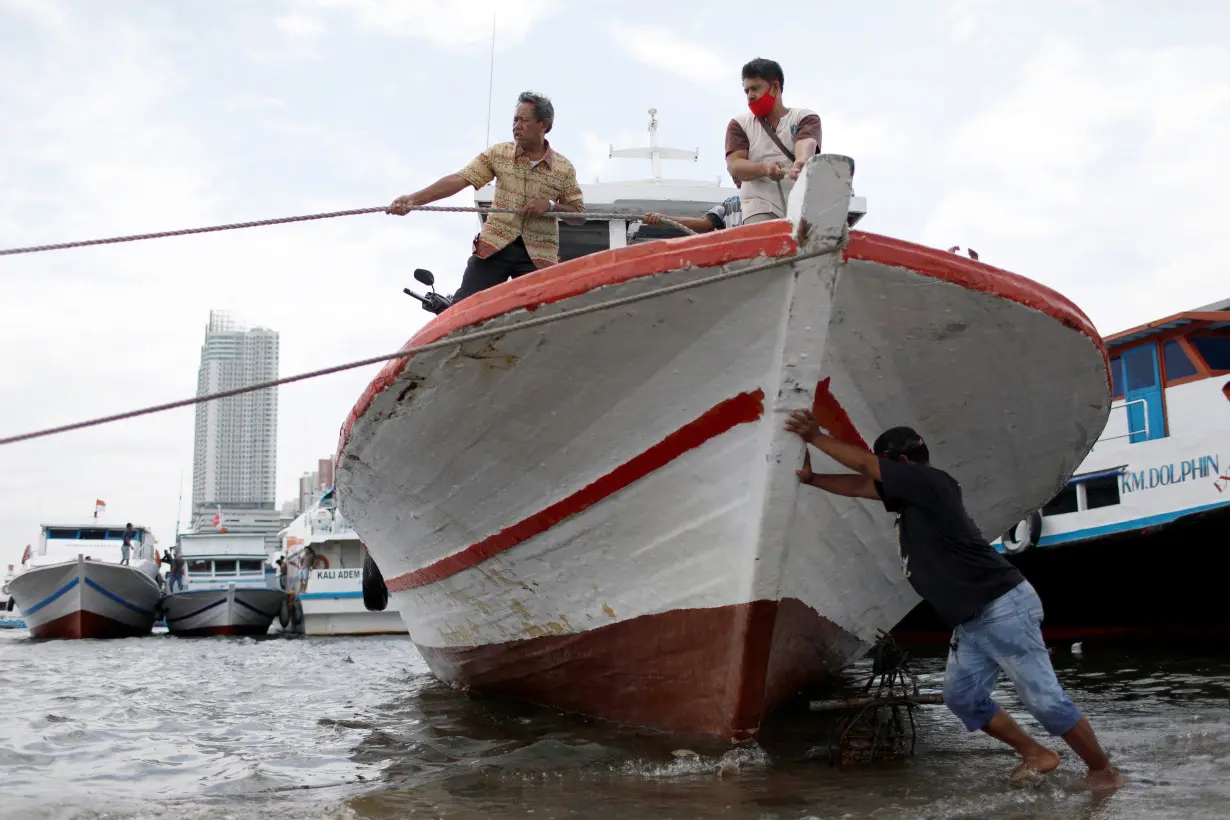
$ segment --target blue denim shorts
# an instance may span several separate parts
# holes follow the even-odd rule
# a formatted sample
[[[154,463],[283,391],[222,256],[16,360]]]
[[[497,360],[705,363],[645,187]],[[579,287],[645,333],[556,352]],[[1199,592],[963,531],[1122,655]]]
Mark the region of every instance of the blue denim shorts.
[[[1027,710],[1051,735],[1060,736],[1071,730],[1083,716],[1058,683],[1041,632],[1043,613],[1042,603],[1032,585],[1025,581],[990,603],[975,617],[958,626],[953,632],[947,664],[944,692],[945,705],[960,718],[969,732],[981,730],[1001,708],[990,696],[1001,671],[1014,683],[1019,697]]]

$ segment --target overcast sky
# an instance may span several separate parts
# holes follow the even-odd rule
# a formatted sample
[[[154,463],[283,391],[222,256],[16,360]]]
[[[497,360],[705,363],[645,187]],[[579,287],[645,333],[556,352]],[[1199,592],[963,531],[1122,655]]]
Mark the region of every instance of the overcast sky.
[[[641,162],[607,159],[608,146],[643,145],[648,108],[657,107],[663,143],[701,151],[697,165],[668,164],[668,176],[714,177],[722,172],[724,124],[743,109],[739,69],[752,56],[771,56],[785,66],[785,102],[821,113],[825,149],[857,158],[856,189],[870,204],[862,228],[933,246],[973,246],[985,260],[1043,282],[1076,300],[1104,334],[1229,296],[1230,214],[1230,4],[1177,0],[1164,5],[1126,0],[905,0],[868,4],[814,1],[757,6],[723,0],[636,5],[552,0],[305,0],[160,2],[0,0],[0,248],[384,204],[462,166],[485,146],[492,9],[498,8],[491,138],[507,140],[516,93],[531,88],[552,96],[558,113],[551,143],[576,163],[583,181],[647,175]],[[401,292],[415,266],[434,269],[448,292],[457,286],[476,223],[471,215],[380,215],[0,259],[5,376],[0,382],[0,435],[193,395],[208,310],[228,308],[280,333],[283,376],[398,348],[428,316]],[[172,541],[181,475],[187,510],[191,488],[193,413],[190,409],[0,448],[0,563],[14,562],[43,519],[88,518],[98,497],[110,514],[152,526],[163,544]],[[295,496],[297,476],[333,452],[339,425],[375,369],[284,387],[280,394],[277,501]]]

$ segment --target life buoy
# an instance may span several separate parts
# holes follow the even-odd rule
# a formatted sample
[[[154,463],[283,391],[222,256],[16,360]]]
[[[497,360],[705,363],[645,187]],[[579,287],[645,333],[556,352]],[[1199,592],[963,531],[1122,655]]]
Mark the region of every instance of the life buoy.
[[[278,618],[280,626],[285,629],[290,625],[290,609],[288,597],[283,597],[278,614]]]
[[[1009,555],[1019,554],[1032,547],[1037,545],[1041,535],[1042,527],[1042,517],[1040,511],[1035,510],[1019,523],[1006,531],[1001,538],[1005,553]],[[1023,529],[1024,533],[1018,538]]]
[[[389,596],[387,588],[383,580],[382,574],[371,555],[366,554],[362,570],[361,582],[364,605],[368,611],[384,611],[387,606]]]
[[[328,558],[323,555],[316,555],[311,564],[311,569],[329,569],[330,564]]]

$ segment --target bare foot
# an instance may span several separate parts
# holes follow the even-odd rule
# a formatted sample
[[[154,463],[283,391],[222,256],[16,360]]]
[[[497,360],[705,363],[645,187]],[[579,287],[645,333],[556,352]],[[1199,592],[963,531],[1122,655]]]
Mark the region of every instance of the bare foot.
[[[1122,775],[1113,767],[1097,770],[1090,770],[1080,783],[1082,787],[1094,791],[1112,791],[1124,785],[1125,781]]]
[[[1037,775],[1049,773],[1060,765],[1060,757],[1058,753],[1049,749],[1042,749],[1041,753],[1027,757],[1023,761],[1013,772],[1009,781],[1014,785],[1018,785],[1027,781]]]

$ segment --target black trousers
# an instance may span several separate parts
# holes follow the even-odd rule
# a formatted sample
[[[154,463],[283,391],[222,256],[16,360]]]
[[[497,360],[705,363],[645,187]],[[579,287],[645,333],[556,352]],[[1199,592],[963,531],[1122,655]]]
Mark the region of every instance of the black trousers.
[[[454,293],[452,300],[454,304],[467,297],[486,289],[533,271],[537,269],[529,255],[522,238],[518,236],[514,241],[499,251],[486,258],[473,255],[469,258],[460,288]]]

